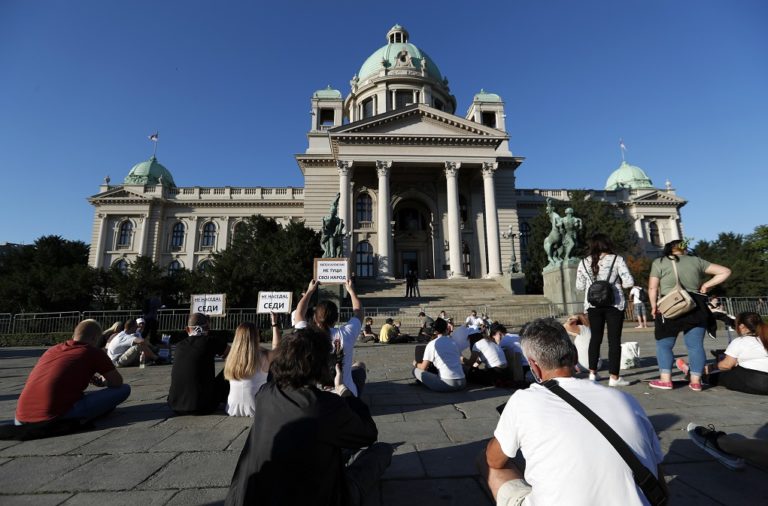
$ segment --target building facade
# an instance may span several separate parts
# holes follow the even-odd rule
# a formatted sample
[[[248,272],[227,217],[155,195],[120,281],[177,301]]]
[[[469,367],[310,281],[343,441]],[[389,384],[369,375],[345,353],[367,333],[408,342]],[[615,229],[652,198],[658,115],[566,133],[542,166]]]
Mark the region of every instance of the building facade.
[[[513,154],[505,127],[505,106],[500,96],[482,90],[474,96],[464,117],[456,114],[457,104],[446,79],[431,57],[410,42],[408,31],[396,24],[387,34],[387,44],[371,54],[351,80],[348,96],[330,88],[315,91],[311,99],[312,112],[306,152],[295,156],[304,178],[304,188],[177,187],[170,172],[153,157],[134,166],[122,184],[114,185],[107,179],[90,201],[95,208],[90,265],[125,269],[138,255],[149,256],[170,272],[180,269],[205,269],[213,252],[226,248],[239,223],[257,213],[283,222],[301,220],[318,231],[331,203],[339,194],[338,214],[345,221],[344,250],[359,277],[402,277],[411,269],[426,278],[500,277],[512,258],[523,259],[531,221],[547,197],[567,200],[568,190],[517,189],[514,173],[525,159]],[[637,232],[648,253],[655,252],[664,241],[682,236],[679,209],[686,203],[668,186],[657,190],[641,169],[624,163],[609,177],[605,190],[592,192],[593,196],[616,204],[634,220]]]

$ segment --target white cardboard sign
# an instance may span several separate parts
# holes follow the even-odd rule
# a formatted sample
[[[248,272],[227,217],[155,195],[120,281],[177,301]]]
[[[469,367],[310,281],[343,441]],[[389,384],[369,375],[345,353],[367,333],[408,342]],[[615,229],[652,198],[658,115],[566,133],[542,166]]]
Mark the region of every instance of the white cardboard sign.
[[[257,313],[268,313],[272,312],[277,313],[291,313],[291,307],[292,292],[259,292],[258,294]]]
[[[349,276],[349,262],[347,258],[315,258],[315,268],[314,279],[322,284],[345,284]]]
[[[211,316],[224,316],[226,313],[226,294],[197,294],[191,296],[191,300],[190,313],[202,313]]]

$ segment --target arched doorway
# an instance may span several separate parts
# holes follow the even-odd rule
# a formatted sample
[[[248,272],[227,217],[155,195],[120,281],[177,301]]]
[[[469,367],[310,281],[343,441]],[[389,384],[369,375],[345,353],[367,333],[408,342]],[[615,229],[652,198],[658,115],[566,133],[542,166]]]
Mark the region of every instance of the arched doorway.
[[[394,227],[394,248],[395,258],[394,273],[396,277],[403,278],[410,271],[416,272],[420,278],[433,277],[435,272],[434,263],[432,227],[432,214],[427,206],[422,202],[413,198],[405,198],[395,204],[393,215]]]

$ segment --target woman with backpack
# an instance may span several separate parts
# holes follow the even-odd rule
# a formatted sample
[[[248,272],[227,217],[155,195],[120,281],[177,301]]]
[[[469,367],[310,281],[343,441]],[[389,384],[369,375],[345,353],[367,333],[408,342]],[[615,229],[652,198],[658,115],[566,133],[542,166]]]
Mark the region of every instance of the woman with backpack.
[[[578,264],[576,283],[576,290],[585,291],[585,306],[592,332],[589,348],[589,377],[591,381],[599,381],[600,377],[597,373],[598,362],[604,331],[607,325],[609,352],[609,387],[626,386],[631,383],[619,377],[621,348],[621,336],[623,327],[625,300],[622,288],[628,288],[634,285],[634,280],[627,267],[625,260],[619,255],[615,254],[613,244],[605,234],[597,233],[588,240],[589,254]]]

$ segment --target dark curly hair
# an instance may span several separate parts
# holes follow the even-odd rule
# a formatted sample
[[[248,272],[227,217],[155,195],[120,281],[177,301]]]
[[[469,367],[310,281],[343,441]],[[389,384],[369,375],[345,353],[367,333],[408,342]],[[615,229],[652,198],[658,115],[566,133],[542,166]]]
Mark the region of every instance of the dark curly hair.
[[[280,388],[300,388],[304,386],[311,386],[320,383],[326,384],[330,373],[329,360],[332,351],[327,334],[317,329],[305,327],[283,338],[270,366],[270,370],[273,376],[273,380]]]

